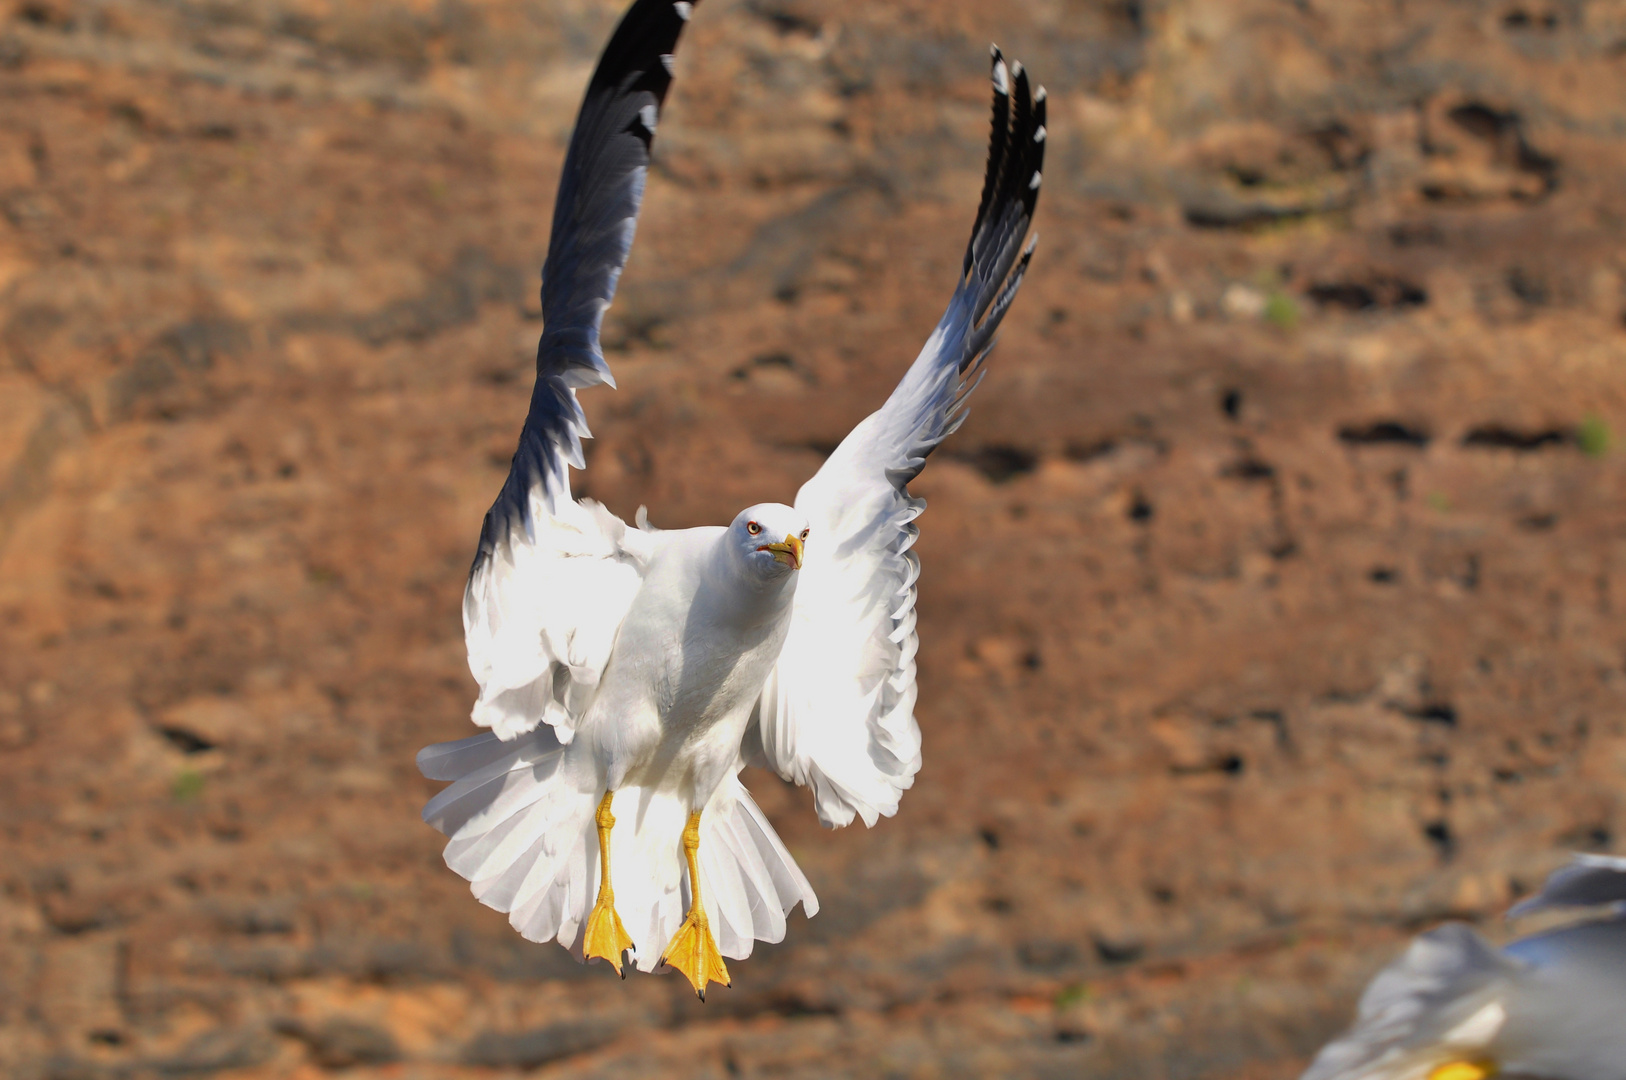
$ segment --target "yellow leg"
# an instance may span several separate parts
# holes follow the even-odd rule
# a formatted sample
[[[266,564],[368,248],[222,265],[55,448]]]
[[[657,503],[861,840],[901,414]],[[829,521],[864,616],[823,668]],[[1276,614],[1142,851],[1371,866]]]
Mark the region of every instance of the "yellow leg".
[[[686,976],[694,987],[700,1000],[704,1001],[706,988],[713,981],[730,987],[731,982],[726,966],[710,930],[707,916],[702,902],[697,862],[700,813],[695,811],[690,817],[682,836],[682,843],[688,866],[691,896],[691,904],[687,917],[665,950],[661,962],[675,968]]]
[[[601,881],[596,901],[588,919],[583,949],[585,958],[599,957],[610,963],[621,977],[625,978],[622,962],[623,953],[633,947],[633,941],[627,933],[614,907],[614,896],[611,884],[609,852],[610,833],[616,821],[610,810],[614,793],[607,791],[600,803],[595,818],[598,832],[601,860]]]

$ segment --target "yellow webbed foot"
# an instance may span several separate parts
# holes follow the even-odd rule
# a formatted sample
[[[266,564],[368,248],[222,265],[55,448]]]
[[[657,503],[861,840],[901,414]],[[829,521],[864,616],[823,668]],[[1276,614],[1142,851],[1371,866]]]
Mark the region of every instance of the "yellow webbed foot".
[[[663,953],[661,962],[681,972],[693,985],[700,1000],[704,1001],[706,988],[712,981],[731,986],[729,973],[711,932],[703,909],[696,905],[691,911]]]
[[[616,969],[617,974],[624,979],[623,954],[633,948],[634,944],[619,918],[614,906],[613,895],[605,895],[601,893],[588,918],[583,946],[584,960],[596,957],[604,959]]]
[[[614,967],[618,975],[624,979],[622,954],[635,946],[614,908],[614,895],[610,879],[610,837],[615,821],[612,811],[613,791],[605,791],[595,815],[600,849],[601,880],[596,901],[587,921],[583,945],[584,961],[594,957],[602,958]]]

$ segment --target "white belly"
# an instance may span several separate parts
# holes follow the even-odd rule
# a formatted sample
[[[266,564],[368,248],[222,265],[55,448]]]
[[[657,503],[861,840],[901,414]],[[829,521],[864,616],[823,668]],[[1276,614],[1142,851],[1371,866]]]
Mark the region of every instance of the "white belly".
[[[680,794],[698,811],[722,781],[735,773],[743,733],[763,686],[778,657],[789,626],[790,604],[776,604],[766,610],[753,610],[748,599],[713,589],[696,593],[664,587],[657,567],[624,620],[599,692],[578,733],[577,742],[596,755],[611,790],[632,784]]]

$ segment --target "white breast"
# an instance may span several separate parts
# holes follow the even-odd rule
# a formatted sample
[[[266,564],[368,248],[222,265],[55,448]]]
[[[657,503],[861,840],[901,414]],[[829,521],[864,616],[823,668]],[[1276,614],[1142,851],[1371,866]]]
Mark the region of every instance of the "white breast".
[[[622,625],[600,691],[582,731],[607,762],[612,788],[624,782],[686,789],[701,803],[732,769],[749,715],[781,650],[789,625],[794,576],[780,589],[752,589],[730,570],[723,541],[725,530],[710,528],[664,533],[641,590]]]

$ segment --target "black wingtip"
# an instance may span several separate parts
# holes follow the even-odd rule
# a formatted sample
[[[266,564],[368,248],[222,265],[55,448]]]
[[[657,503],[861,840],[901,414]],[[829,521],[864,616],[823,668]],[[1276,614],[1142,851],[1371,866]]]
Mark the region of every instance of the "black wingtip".
[[[700,0],[638,0],[623,17],[606,46],[589,84],[588,97],[608,89],[622,96],[645,91],[654,97],[658,111],[672,82],[674,53],[679,36],[692,17],[694,5]],[[653,138],[655,116],[641,117],[632,129],[648,146]]]
[[[1003,312],[1000,302],[1019,260],[1031,255],[1031,246],[1023,249],[1022,242],[1035,211],[1043,176],[1043,160],[1048,135],[1046,94],[1042,87],[1034,92],[1027,69],[1019,61],[1007,60],[997,45],[991,47],[992,120],[983,190],[963,266],[964,286],[974,292],[973,321],[980,321],[987,311]]]
[[[531,406],[507,480],[483,523],[480,543],[470,570],[471,580],[519,524],[530,522],[531,495],[540,487],[546,501],[568,496],[568,466],[580,467],[580,440],[589,434],[574,389],[612,381],[599,344],[602,313],[612,298],[632,240],[626,221],[636,219],[642,197],[641,175],[647,167],[660,111],[672,82],[674,51],[698,0],[636,0],[620,20],[600,56],[579,110],[560,180],[541,294],[544,323]]]
[[[1032,173],[1029,184],[1030,193],[1025,200],[1025,208],[1030,221],[1035,211],[1043,172],[1044,152],[1048,137],[1047,120],[1047,96],[1044,87],[1039,86],[1033,96],[1033,118],[1032,129],[1028,136],[1032,152]]]
[[[990,44],[990,80],[993,95],[990,142],[983,186],[973,230],[973,244],[967,248],[962,273],[970,273],[974,260],[974,239],[982,227],[1000,184],[1000,173],[1005,157],[1006,145],[1010,132],[1010,71],[998,44]]]

